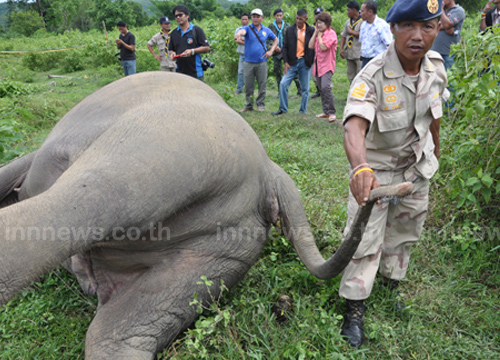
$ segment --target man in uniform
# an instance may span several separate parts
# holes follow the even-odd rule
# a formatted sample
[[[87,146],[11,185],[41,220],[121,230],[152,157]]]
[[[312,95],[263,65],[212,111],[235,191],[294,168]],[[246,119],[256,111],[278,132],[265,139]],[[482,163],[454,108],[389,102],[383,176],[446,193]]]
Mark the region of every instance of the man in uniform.
[[[177,67],[176,72],[182,73],[199,79],[204,81],[204,74],[201,62],[201,53],[207,53],[210,49],[209,44],[204,32],[201,28],[188,22],[190,13],[188,8],[184,5],[178,5],[174,7],[172,12],[179,26],[171,32],[170,40],[168,50],[172,52],[171,56],[181,55],[177,60]]]
[[[349,230],[358,207],[366,203],[370,191],[382,185],[388,185],[411,181],[415,186],[413,193],[398,204],[384,202],[375,206],[365,229],[363,238],[354,256],[344,271],[339,291],[340,296],[346,298],[346,312],[342,333],[354,347],[361,346],[363,341],[364,301],[369,297],[378,271],[382,274],[380,283],[393,291],[405,276],[409,260],[411,246],[417,242],[421,234],[428,207],[429,180],[438,169],[440,119],[442,115],[442,105],[448,98],[446,73],[441,55],[429,50],[439,31],[442,0],[397,0],[386,16],[395,39],[386,51],[376,57],[361,70],[350,88],[344,113],[344,146],[350,165],[351,175],[347,225],[345,231]]]
[[[169,55],[168,50],[168,45],[170,38],[170,29],[171,25],[170,20],[166,17],[161,17],[159,21],[161,27],[161,31],[155,35],[148,41],[147,46],[151,54],[160,62],[161,70],[173,72],[176,66],[175,61],[173,61]],[[157,46],[159,54],[156,54],[153,48],[155,46]]]
[[[351,84],[361,67],[360,52],[361,48],[361,44],[359,40],[359,36],[361,25],[363,21],[359,13],[359,4],[355,1],[350,1],[347,5],[347,14],[349,18],[346,22],[343,30],[341,34],[340,54],[342,58],[347,60],[347,72],[348,78]]]

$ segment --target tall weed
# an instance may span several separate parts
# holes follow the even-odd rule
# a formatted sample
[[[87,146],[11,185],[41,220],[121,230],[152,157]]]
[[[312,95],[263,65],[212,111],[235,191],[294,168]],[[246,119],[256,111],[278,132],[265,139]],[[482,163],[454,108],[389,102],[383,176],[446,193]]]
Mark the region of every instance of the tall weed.
[[[500,28],[483,35],[478,34],[476,27],[462,30],[462,42],[452,49],[456,63],[449,74],[449,81],[453,89],[450,104],[442,125],[442,151],[440,175],[437,179],[439,191],[446,199],[438,209],[441,213],[451,213],[448,204],[452,203],[459,217],[473,221],[497,221],[500,215],[500,132],[500,117],[498,109],[500,104],[500,92],[498,91],[500,70]]]

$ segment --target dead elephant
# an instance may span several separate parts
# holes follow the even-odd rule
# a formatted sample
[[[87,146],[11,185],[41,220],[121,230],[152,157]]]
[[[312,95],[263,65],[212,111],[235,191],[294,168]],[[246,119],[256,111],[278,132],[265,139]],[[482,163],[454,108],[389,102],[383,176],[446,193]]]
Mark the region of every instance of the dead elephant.
[[[294,245],[302,261],[313,275],[324,280],[335,276],[347,265],[361,238],[346,241],[332,258],[325,261],[317,249],[307,221],[297,189],[288,175],[268,158],[256,134],[212,89],[197,80],[179,74],[143,73],[118,80],[84,99],[60,120],[39,150],[16,160],[0,168],[0,304],[4,304],[28,284],[70,258],[79,282],[88,294],[97,294],[99,300],[98,311],[88,330],[85,349],[87,359],[151,359],[196,319],[195,308],[189,305],[196,291],[200,301],[210,301],[207,287],[196,284],[203,275],[218,285],[222,279],[229,288],[243,277],[256,260],[264,246],[270,227],[278,221]],[[212,295],[219,290],[211,288]]]

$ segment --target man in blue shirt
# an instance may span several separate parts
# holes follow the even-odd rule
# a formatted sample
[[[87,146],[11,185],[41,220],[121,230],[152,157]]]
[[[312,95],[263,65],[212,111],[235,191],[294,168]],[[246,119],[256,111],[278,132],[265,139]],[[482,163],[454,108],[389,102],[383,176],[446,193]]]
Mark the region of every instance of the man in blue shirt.
[[[361,49],[360,53],[362,62],[362,68],[372,59],[386,50],[392,42],[392,34],[389,26],[386,21],[377,16],[377,4],[373,1],[370,0],[362,4],[360,14],[363,20],[360,30],[359,40],[361,43]]]
[[[253,110],[253,97],[255,85],[255,79],[257,79],[258,91],[256,102],[259,111],[265,111],[265,102],[267,83],[267,76],[268,72],[267,61],[272,55],[278,43],[278,39],[274,33],[268,28],[261,25],[263,18],[263,13],[261,9],[254,9],[251,13],[252,24],[245,26],[235,34],[234,38],[236,43],[245,45],[245,55],[244,72],[245,82],[246,104],[244,108],[240,111],[241,113]],[[266,42],[268,39],[273,41],[271,48],[267,51]]]

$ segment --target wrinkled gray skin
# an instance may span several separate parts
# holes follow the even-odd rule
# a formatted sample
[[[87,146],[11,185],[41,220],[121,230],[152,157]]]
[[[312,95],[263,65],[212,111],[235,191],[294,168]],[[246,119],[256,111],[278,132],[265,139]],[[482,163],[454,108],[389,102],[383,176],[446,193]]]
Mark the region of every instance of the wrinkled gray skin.
[[[213,90],[198,80],[179,74],[156,72],[133,75],[114,82],[86,98],[61,119],[39,150],[14,161],[0,169],[0,302],[1,306],[30,283],[70,258],[73,270],[84,290],[90,295],[97,294],[99,301],[97,313],[88,330],[85,349],[87,359],[150,359],[193,322],[197,315],[190,304],[196,291],[201,301],[211,301],[206,286],[196,284],[202,275],[213,281],[212,294],[217,294],[221,278],[229,288],[240,280],[257,259],[265,243],[269,229],[279,218],[281,226],[310,272],[318,278],[329,279],[345,268],[360,241],[345,241],[335,256],[325,261],[316,247],[295,185],[286,173],[268,158],[256,134]]]

